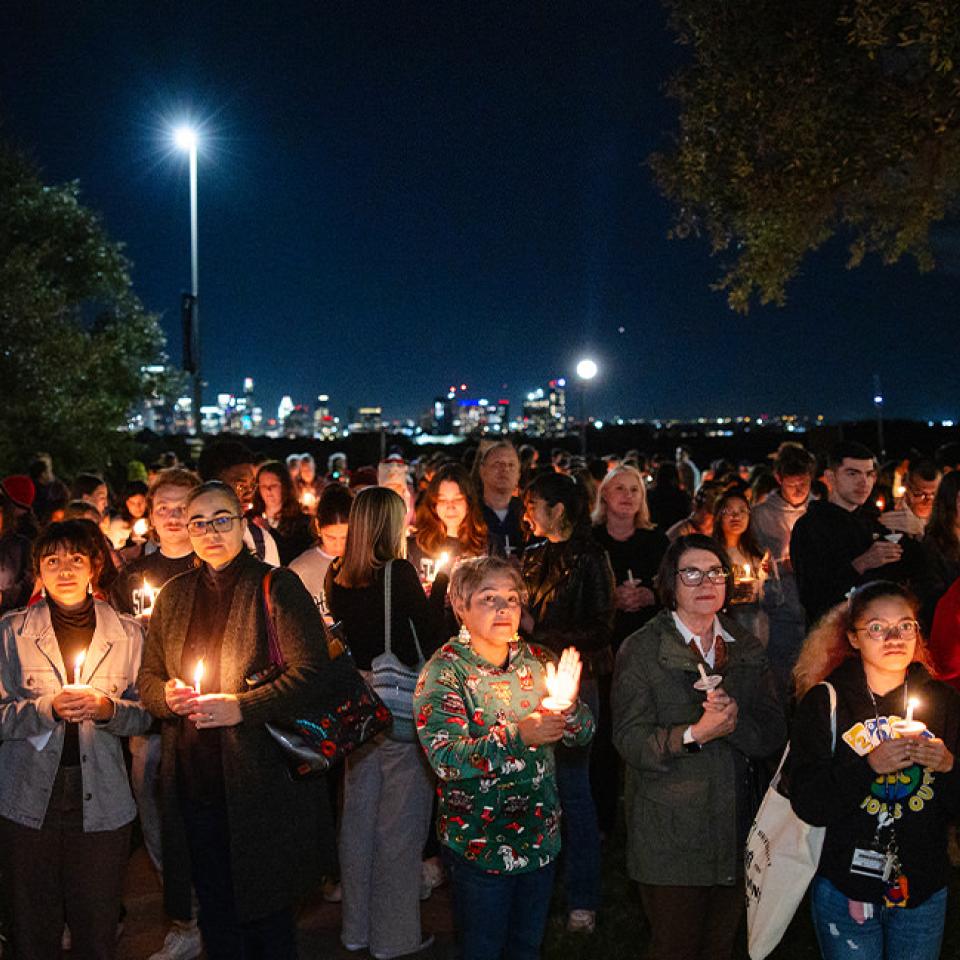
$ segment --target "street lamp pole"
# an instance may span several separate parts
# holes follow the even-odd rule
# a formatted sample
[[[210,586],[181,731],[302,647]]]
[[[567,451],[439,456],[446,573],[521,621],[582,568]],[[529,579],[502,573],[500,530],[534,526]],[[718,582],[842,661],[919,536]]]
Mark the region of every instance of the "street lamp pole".
[[[188,127],[179,127],[174,133],[175,144],[188,152],[189,160],[191,241],[191,257],[190,342],[187,352],[192,359],[194,435],[200,436],[202,432],[201,410],[202,399],[201,342],[200,336],[198,306],[198,214],[197,137],[195,130]]]

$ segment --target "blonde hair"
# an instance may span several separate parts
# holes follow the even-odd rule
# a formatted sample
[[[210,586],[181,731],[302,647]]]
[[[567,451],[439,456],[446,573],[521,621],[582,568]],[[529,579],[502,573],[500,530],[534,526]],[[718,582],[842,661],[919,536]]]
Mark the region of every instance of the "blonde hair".
[[[604,524],[607,519],[607,506],[603,496],[605,488],[618,477],[628,475],[637,481],[641,492],[640,505],[634,517],[634,525],[636,529],[654,529],[655,525],[651,521],[646,491],[646,486],[641,473],[636,467],[626,464],[621,464],[608,472],[603,479],[597,492],[596,503],[591,515],[591,519],[594,525]]]
[[[848,659],[859,658],[859,652],[850,643],[848,633],[855,630],[855,624],[875,600],[887,597],[899,598],[907,602],[916,618],[918,607],[917,600],[908,590],[891,581],[873,581],[856,589],[848,599],[833,607],[818,620],[805,640],[792,673],[797,700],[801,699],[811,688],[823,680]],[[919,662],[934,676],[935,671],[922,636],[918,636],[914,653],[914,662]]]
[[[347,539],[341,566],[335,581],[345,588],[365,587],[373,583],[374,573],[390,560],[404,558],[406,554],[405,529],[406,506],[401,496],[391,489],[383,487],[369,487],[358,493],[350,508]]]

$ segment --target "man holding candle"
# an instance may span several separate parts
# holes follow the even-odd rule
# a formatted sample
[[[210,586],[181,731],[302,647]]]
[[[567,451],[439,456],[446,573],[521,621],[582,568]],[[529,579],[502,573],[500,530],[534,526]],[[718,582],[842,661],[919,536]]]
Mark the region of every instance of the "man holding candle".
[[[94,598],[89,590],[104,560],[98,528],[83,520],[49,524],[34,544],[34,567],[43,585],[44,598],[33,606],[7,615],[0,623],[0,855],[12,905],[14,949],[27,960],[58,960],[64,923],[70,927],[74,952],[83,957],[111,958],[115,955],[116,926],[135,805],[128,785],[120,738],[145,732],[151,719],[137,700],[135,683],[141,655],[141,625]]]
[[[812,889],[811,904],[818,941],[824,960],[855,957],[859,960],[935,960],[940,954],[950,872],[947,850],[947,827],[960,811],[960,770],[953,760],[960,744],[960,695],[929,675],[927,652],[918,626],[916,599],[894,582],[875,581],[862,586],[832,610],[807,637],[795,670],[799,704],[795,715],[788,775],[790,797],[795,813],[810,824],[827,827],[822,854]],[[822,681],[826,680],[836,689],[835,746],[833,740],[829,694]]]
[[[844,442],[830,452],[825,477],[830,490],[828,501],[814,501],[794,526],[791,537],[790,552],[808,625],[812,625],[853,587],[870,580],[880,578],[901,582],[908,581],[914,563],[919,563],[920,545],[892,542],[884,536],[890,532],[877,522],[875,514],[861,509],[869,499],[877,478],[876,462],[870,450],[858,442]]]

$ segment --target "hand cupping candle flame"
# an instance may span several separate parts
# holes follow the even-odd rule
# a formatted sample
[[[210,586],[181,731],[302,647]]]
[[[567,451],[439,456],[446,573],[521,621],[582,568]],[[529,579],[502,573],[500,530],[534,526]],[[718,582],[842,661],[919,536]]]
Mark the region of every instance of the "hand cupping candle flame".
[[[543,709],[553,712],[564,712],[577,700],[582,665],[578,651],[570,646],[563,651],[558,666],[550,662],[546,665],[546,684],[548,696],[541,701]]]

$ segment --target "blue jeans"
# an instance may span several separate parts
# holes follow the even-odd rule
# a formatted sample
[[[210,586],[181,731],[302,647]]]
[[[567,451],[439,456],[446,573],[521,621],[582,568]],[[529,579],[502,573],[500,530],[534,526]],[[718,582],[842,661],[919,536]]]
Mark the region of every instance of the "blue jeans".
[[[591,745],[580,747],[566,747],[558,744],[555,749],[557,784],[562,810],[562,852],[564,891],[567,909],[599,910],[601,898],[601,874],[600,835],[596,808],[590,782],[590,767]],[[595,678],[585,674],[581,681],[580,698],[590,709],[596,720],[599,716],[599,694]]]
[[[515,874],[486,872],[447,848],[443,847],[443,858],[453,891],[454,914],[461,951],[461,960],[539,960],[547,919],[555,874],[555,861],[537,870]]]
[[[941,949],[947,901],[947,888],[942,888],[917,908],[888,908],[878,904],[874,906],[874,917],[859,925],[848,913],[848,899],[824,877],[817,877],[813,881],[811,899],[813,922],[822,957],[826,960],[938,960]]]

